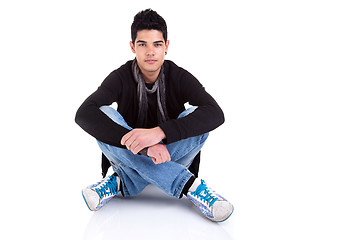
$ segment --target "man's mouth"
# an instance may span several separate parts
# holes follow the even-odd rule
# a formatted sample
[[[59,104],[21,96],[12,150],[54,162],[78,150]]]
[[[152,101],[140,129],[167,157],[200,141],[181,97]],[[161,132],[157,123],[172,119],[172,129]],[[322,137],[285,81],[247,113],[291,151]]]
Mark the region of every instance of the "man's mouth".
[[[156,62],[158,60],[152,59],[148,59],[144,61],[147,63],[150,63],[151,64]]]

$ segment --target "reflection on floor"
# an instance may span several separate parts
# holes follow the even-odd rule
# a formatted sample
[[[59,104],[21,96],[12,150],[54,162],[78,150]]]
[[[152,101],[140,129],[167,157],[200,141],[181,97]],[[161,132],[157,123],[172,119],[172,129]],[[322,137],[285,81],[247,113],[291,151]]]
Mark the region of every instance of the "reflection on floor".
[[[101,209],[93,214],[88,223],[84,233],[84,239],[110,239],[114,238],[121,239],[197,239],[222,239],[220,240],[232,239],[232,223],[231,218],[225,222],[221,223],[215,223],[210,221],[203,217],[196,207],[185,197],[179,200],[168,196],[156,187],[149,185],[138,197],[128,198],[116,197]]]

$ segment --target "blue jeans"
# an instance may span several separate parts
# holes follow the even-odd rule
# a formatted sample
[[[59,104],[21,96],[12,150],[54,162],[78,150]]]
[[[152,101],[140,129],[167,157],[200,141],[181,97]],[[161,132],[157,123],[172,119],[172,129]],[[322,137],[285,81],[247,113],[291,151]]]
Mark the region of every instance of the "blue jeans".
[[[112,165],[113,169],[119,176],[121,180],[124,197],[133,196],[138,194],[150,183],[161,189],[170,196],[180,198],[183,187],[193,174],[188,169],[194,158],[200,150],[208,137],[208,133],[185,139],[166,145],[171,157],[171,161],[160,164],[154,164],[150,157],[134,154],[129,150],[106,144],[97,140],[99,146]],[[129,130],[133,130],[125,121],[119,112],[108,106],[103,106],[99,109],[106,114],[110,119]],[[178,118],[184,117],[194,111],[197,107],[191,107],[180,114]]]

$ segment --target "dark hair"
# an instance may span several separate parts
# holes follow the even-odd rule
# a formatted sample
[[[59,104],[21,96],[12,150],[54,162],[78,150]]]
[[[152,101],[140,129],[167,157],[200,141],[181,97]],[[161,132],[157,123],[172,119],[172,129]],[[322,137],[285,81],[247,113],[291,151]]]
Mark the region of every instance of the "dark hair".
[[[162,32],[165,43],[167,40],[167,26],[165,21],[157,12],[152,10],[153,9],[147,9],[140,12],[135,15],[134,20],[131,26],[131,35],[132,41],[135,45],[135,40],[137,36],[137,32],[143,30],[158,30]]]

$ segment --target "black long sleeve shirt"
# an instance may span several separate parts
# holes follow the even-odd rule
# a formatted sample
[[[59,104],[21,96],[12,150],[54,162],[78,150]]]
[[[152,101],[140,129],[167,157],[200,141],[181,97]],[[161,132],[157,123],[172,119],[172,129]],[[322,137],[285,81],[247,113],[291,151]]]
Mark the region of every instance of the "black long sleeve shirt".
[[[170,120],[158,125],[165,132],[167,144],[208,132],[216,128],[224,122],[224,116],[222,111],[216,102],[205,90],[198,80],[188,72],[171,61],[165,59],[164,67],[166,90],[166,101],[168,113]],[[124,148],[120,143],[121,138],[129,131],[108,118],[99,108],[104,105],[110,105],[116,101],[118,105],[117,111],[122,115],[129,126],[136,128],[145,126],[136,126],[138,111],[137,84],[134,80],[131,68],[132,60],[131,60],[109,74],[98,89],[85,100],[76,113],[75,121],[87,132],[98,140],[111,145]],[[185,110],[184,104],[188,102],[192,105],[198,107],[194,112],[183,118],[177,119],[178,115]]]

